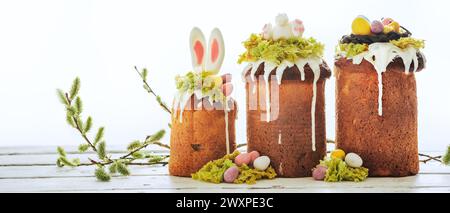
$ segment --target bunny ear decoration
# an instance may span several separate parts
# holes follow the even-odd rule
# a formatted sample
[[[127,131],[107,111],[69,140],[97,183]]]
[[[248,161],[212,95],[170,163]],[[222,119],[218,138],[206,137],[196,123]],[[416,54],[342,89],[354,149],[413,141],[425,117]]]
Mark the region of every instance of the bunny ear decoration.
[[[208,51],[207,57],[206,60],[206,69],[207,71],[211,71],[215,73],[218,73],[222,64],[224,57],[225,51],[224,47],[224,43],[222,34],[219,29],[215,28],[212,32],[210,36]]]
[[[191,30],[190,39],[190,47],[192,60],[192,64],[195,71],[202,71],[204,68],[205,53],[206,51],[205,38],[202,32],[199,28],[195,27]]]

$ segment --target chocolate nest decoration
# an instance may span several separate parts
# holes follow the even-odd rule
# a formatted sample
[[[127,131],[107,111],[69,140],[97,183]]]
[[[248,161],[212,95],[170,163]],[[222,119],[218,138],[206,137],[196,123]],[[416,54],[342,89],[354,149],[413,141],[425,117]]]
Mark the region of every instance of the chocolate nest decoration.
[[[409,37],[412,35],[410,31],[403,27],[400,27],[405,31],[404,33],[390,32],[386,34],[366,35],[355,35],[353,34],[349,35],[345,35],[341,38],[340,43],[346,43],[365,44],[370,44],[380,42],[388,42],[392,40],[397,40],[403,37]]]

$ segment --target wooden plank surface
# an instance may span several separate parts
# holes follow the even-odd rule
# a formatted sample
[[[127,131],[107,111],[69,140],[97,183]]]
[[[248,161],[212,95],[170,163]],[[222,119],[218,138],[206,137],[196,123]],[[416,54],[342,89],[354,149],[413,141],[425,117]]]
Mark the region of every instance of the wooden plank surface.
[[[346,182],[336,183],[330,183],[315,181],[311,178],[278,178],[274,180],[263,180],[254,185],[218,184],[205,183],[187,178],[168,176],[167,167],[159,166],[131,166],[132,177],[115,177],[109,182],[98,182],[93,175],[94,167],[62,168],[55,167],[55,160],[57,156],[55,152],[55,147],[0,147],[0,192],[219,192],[223,193],[244,192],[446,192],[450,192],[450,167],[445,167],[438,163],[421,164],[421,170],[419,175],[401,178],[370,178],[361,183]],[[66,149],[71,157],[79,157],[82,161],[88,157],[95,157],[94,153],[78,154],[73,146]],[[114,155],[123,154],[118,151],[113,151]],[[163,149],[159,153],[164,154]],[[433,156],[437,153],[429,153]]]

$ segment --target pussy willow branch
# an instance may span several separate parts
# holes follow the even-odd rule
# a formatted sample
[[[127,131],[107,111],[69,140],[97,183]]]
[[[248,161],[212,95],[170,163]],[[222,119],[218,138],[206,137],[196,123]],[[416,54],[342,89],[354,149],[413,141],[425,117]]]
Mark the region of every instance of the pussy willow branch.
[[[153,144],[162,147],[169,149],[170,149],[170,146],[169,146],[158,141],[154,142],[150,142],[148,143],[144,142],[144,145],[141,146],[120,157],[120,159],[125,159],[130,156],[139,151],[147,147],[148,146]]]
[[[160,161],[156,162],[124,162],[124,164],[129,165],[136,165],[140,166],[153,165],[162,165],[164,166],[168,164],[168,162],[163,161]],[[81,163],[76,166],[88,166],[99,165],[104,166],[109,165],[113,163],[113,161],[103,162],[96,161],[90,158],[89,157],[89,161],[92,163]],[[169,156],[167,155],[165,156],[163,156],[162,160],[164,160],[168,158]]]
[[[156,98],[158,99],[159,97],[153,90],[148,83],[146,79],[138,69],[135,65],[134,67],[135,71],[138,73],[142,80],[144,85],[145,85],[147,92],[151,94]],[[167,105],[159,100],[157,100],[157,101],[161,107],[162,107],[164,111],[169,112],[167,113],[171,114],[171,110],[167,107]]]

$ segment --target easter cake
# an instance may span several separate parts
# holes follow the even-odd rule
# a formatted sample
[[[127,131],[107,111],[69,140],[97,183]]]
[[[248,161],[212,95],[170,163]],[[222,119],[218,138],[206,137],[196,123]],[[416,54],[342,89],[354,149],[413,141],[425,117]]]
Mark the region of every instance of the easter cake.
[[[405,176],[417,174],[419,169],[417,127],[418,129],[417,112],[417,101],[415,73],[421,71],[425,66],[426,59],[421,51],[424,46],[424,41],[410,37],[412,33],[392,19],[388,18],[371,22],[364,16],[359,16],[352,22],[352,35],[344,35],[337,46],[335,64],[336,86],[336,144],[338,148],[359,154],[364,160],[364,166],[368,168],[370,176]]]
[[[287,15],[281,14],[276,17],[276,25],[266,24],[261,34],[252,34],[248,40],[244,42],[246,50],[240,57],[238,63],[248,63],[241,76],[246,84],[247,140],[249,152],[256,150],[262,154],[270,157],[272,166],[280,177],[305,177],[311,175],[311,170],[326,155],[325,104],[324,96],[325,80],[330,77],[331,73],[327,65],[322,59],[324,46],[313,38],[303,38],[304,27],[302,21],[298,20],[289,21]]]
[[[226,75],[222,76],[218,75],[224,56],[224,43],[221,33],[218,29],[214,29],[211,34],[208,51],[206,51],[205,39],[202,32],[198,28],[194,28],[191,32],[190,41],[193,69],[185,75],[176,77],[177,92],[175,96],[172,111],[172,123],[170,143],[171,148],[170,153],[169,174],[176,176],[184,176],[189,177],[208,162],[222,157],[233,152],[236,148],[235,141],[235,132],[236,104],[233,99],[229,97],[232,89],[230,75]]]

